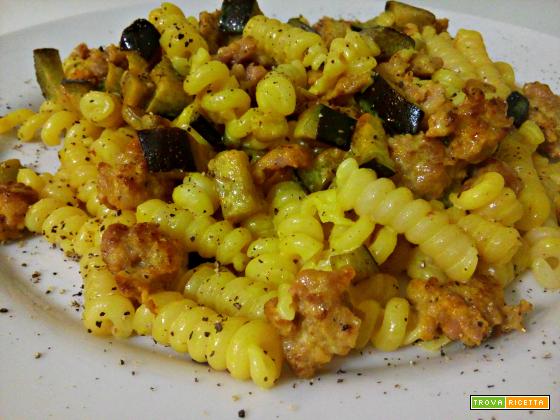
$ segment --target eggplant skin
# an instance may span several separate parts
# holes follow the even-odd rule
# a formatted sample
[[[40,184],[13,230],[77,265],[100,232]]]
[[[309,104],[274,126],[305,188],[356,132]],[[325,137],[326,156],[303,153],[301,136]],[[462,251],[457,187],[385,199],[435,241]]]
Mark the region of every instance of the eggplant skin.
[[[320,105],[319,108],[317,138],[318,140],[333,146],[339,147],[347,151],[350,148],[351,140],[356,124],[356,120],[353,118],[343,113],[337,111],[325,105]]]
[[[506,98],[507,106],[507,116],[513,118],[514,126],[519,127],[528,117],[530,104],[527,98],[519,92],[514,91]]]
[[[123,30],[119,45],[121,50],[128,51],[137,51],[145,60],[150,61],[159,52],[160,48],[159,40],[160,35],[156,28],[146,19],[137,19],[130,25]]]
[[[368,37],[374,41],[379,47],[382,53],[376,59],[383,61],[389,60],[391,56],[400,50],[405,49],[414,48],[415,44],[414,40],[407,35],[393,28],[379,26],[365,27],[359,31],[362,37]]]
[[[222,4],[221,15],[219,21],[219,31],[226,34],[242,34],[244,28],[249,19],[256,14],[260,14],[260,10],[256,0],[224,0]]]
[[[373,77],[373,84],[369,87],[360,95],[359,100],[367,103],[379,116],[382,120],[385,128],[390,134],[415,134],[419,131],[425,113],[416,105],[410,102],[390,85],[390,84],[378,74]]]
[[[218,150],[224,150],[225,146],[222,134],[220,134],[213,124],[203,117],[199,116],[198,118],[191,122],[190,126],[195,130],[213,147]]]
[[[138,131],[139,140],[150,172],[166,172],[175,170],[196,171],[195,163],[192,155],[187,132],[179,128],[171,127],[165,127]]]

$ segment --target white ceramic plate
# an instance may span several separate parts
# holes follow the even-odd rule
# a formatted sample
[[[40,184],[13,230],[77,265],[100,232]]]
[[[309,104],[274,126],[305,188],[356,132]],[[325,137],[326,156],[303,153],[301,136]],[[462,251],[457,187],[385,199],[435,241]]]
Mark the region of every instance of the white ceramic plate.
[[[66,260],[60,252],[49,248],[40,238],[0,248],[0,307],[10,311],[0,314],[0,418],[205,418],[237,418],[239,410],[245,410],[247,418],[431,418],[525,418],[529,412],[469,412],[469,394],[551,394],[552,412],[533,412],[534,419],[560,416],[560,294],[544,293],[530,277],[513,285],[513,296],[529,298],[536,308],[527,321],[528,331],[495,338],[475,350],[456,345],[446,348],[445,354],[431,354],[415,347],[388,354],[368,350],[334,362],[330,368],[312,381],[299,380],[287,374],[274,390],[261,391],[249,382],[236,382],[224,373],[213,372],[142,337],[125,341],[100,339],[88,335],[81,326],[80,315],[75,306],[80,303],[80,279],[75,262]],[[42,98],[34,79],[31,50],[40,47],[57,47],[65,57],[80,40],[94,46],[118,41],[121,30],[135,18],[147,16],[151,6],[136,6],[128,8],[78,16],[33,27],[0,37],[0,113],[23,106],[37,106]],[[470,16],[436,10],[438,16],[450,17],[452,33],[460,27],[473,28],[483,32],[492,58],[513,63],[519,81],[539,80],[549,83],[556,92],[560,91],[558,68],[560,64],[560,39],[522,28]],[[325,15],[368,18],[381,10],[381,2],[373,6],[367,1],[341,2],[322,5],[316,1],[300,2],[289,0],[276,5],[263,2],[265,13],[285,18],[302,13],[313,20]],[[13,136],[2,136],[0,140],[0,160],[16,157],[40,170],[54,170],[56,152],[33,143],[19,147]],[[190,14],[215,6],[195,1],[186,6]]]

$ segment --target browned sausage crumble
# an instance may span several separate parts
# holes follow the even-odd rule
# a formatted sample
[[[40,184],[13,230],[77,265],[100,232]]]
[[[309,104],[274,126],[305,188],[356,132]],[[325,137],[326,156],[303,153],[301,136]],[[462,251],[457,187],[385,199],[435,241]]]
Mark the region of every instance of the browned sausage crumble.
[[[433,278],[427,281],[415,279],[411,280],[407,289],[408,297],[418,312],[420,321],[425,327],[423,340],[430,340],[442,333],[452,340],[459,340],[468,346],[476,346],[491,335],[494,329],[500,332],[507,332],[512,330],[525,331],[522,322],[524,315],[532,309],[532,305],[525,300],[521,300],[519,304],[512,306],[505,304],[503,290],[501,286],[488,278],[481,276],[475,276],[467,283],[452,282],[440,285],[437,280]]]
[[[121,155],[117,164],[113,166],[104,162],[100,163],[98,167],[98,192],[100,201],[111,208],[121,210],[135,210],[138,205],[147,200],[152,198],[167,199],[170,195],[175,184],[172,176],[165,173],[150,173],[143,155],[139,141],[135,138],[131,140],[126,149]]]
[[[141,302],[148,298],[150,294],[171,288],[186,263],[186,255],[180,242],[167,236],[154,223],[140,223],[130,227],[120,224],[110,225],[103,234],[101,245],[102,257],[108,268],[115,276],[119,290],[126,296]]]
[[[36,202],[39,198],[37,193],[29,187],[21,183],[11,182],[4,184],[0,184],[0,242],[16,239],[22,236],[25,230],[25,216],[29,206]]]
[[[355,271],[349,266],[341,270],[332,272],[312,270],[302,270],[290,290],[296,311],[295,318],[291,321],[282,319],[277,310],[277,299],[273,299],[266,304],[265,311],[268,320],[278,329],[283,341],[284,353],[288,362],[296,374],[301,377],[312,377],[316,370],[331,360],[334,355],[345,355],[354,347],[358,334],[361,321],[349,308],[344,302],[343,297],[349,286]]]

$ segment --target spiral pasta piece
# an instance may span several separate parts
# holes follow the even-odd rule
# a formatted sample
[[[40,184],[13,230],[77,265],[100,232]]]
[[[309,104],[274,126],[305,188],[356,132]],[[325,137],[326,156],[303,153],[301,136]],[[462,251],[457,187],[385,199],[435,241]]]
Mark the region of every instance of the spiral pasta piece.
[[[291,284],[294,280],[299,268],[299,266],[292,256],[285,254],[280,239],[273,237],[269,238],[261,238],[257,239],[250,244],[247,251],[247,255],[250,259],[245,269],[245,275],[252,280],[259,281],[272,285]]]
[[[204,110],[214,122],[224,124],[231,120],[239,118],[250,108],[251,98],[244,90],[240,88],[237,80],[234,76],[230,76],[230,72],[227,66],[223,63],[217,60],[211,60],[209,53],[206,49],[200,48],[196,53],[192,59],[191,70],[184,80],[184,91],[190,95],[198,95],[197,102],[202,110]]]
[[[510,94],[511,90],[503,78],[501,74],[489,57],[482,37],[480,33],[472,30],[460,29],[457,33],[454,43],[456,48],[473,64],[480,79],[486,83],[493,85],[496,89],[496,94],[501,98],[505,99]]]
[[[182,184],[176,187],[173,191],[172,197],[174,202],[180,207],[191,211],[196,214],[201,214],[212,215],[219,208],[219,198],[216,189],[214,180],[204,174],[195,172],[187,174],[184,179]]]
[[[0,134],[6,133],[15,128],[23,124],[24,122],[35,114],[32,110],[23,108],[11,112],[0,118]]]
[[[436,278],[443,283],[448,281],[448,277],[442,269],[435,265],[433,259],[422,252],[419,248],[415,248],[412,252],[407,268],[407,274],[412,279],[419,279],[427,281],[431,278]]]
[[[74,244],[74,240],[83,224],[88,220],[87,214],[82,210],[76,207],[64,206],[53,211],[48,216],[43,223],[42,228],[42,234],[48,242],[58,245],[65,253],[70,254],[75,253]]]
[[[280,376],[283,358],[281,342],[276,330],[264,320],[251,320],[241,317],[226,317],[206,307],[200,306],[190,299],[181,299],[179,294],[161,299],[155,294],[150,298],[154,303],[163,303],[157,307],[157,316],[151,319],[145,315],[145,303],[138,308],[139,317],[143,318],[133,323],[140,333],[149,332],[158,343],[171,346],[177,352],[189,354],[193,360],[202,363],[207,362],[214,370],[228,370],[234,378],[244,380],[251,378],[258,386],[265,388],[272,387]],[[148,323],[141,322],[148,319]]]
[[[421,326],[413,319],[411,307],[407,299],[399,297],[392,297],[386,304],[384,308],[375,300],[369,299],[363,301],[357,307],[362,319],[359,335],[356,344],[356,348],[363,348],[370,341],[375,348],[386,352],[393,351],[402,346],[410,344],[419,339],[421,332]]]
[[[448,217],[443,213],[434,210],[428,202],[420,199],[415,199],[410,191],[405,187],[396,188],[392,181],[386,178],[377,179],[375,172],[365,168],[360,169],[355,159],[347,159],[338,166],[336,177],[336,185],[338,201],[343,210],[354,210],[359,217],[368,217],[382,225],[389,226],[400,234],[404,234],[408,241],[419,246],[422,251],[433,259],[435,263],[443,269],[450,278],[460,281],[467,281],[472,275],[476,267],[478,259],[477,252],[472,240],[455,225],[449,223]]]
[[[149,15],[149,20],[157,29],[161,33],[160,44],[165,53],[171,60],[174,64],[178,61],[185,60],[189,58],[201,48],[208,49],[208,45],[206,41],[198,31],[198,23],[196,19],[192,17],[185,17],[180,8],[173,4],[168,2],[163,2],[160,7],[152,10]]]
[[[560,288],[560,230],[556,227],[547,227],[544,226],[531,229],[525,236],[529,246],[529,250],[531,269],[538,283],[545,288],[556,289]]]
[[[444,32],[437,34],[435,28],[431,26],[424,26],[422,36],[429,54],[434,57],[438,57],[442,59],[444,68],[451,70],[459,75],[464,82],[470,79],[478,79],[476,69],[472,63],[453,45],[453,41],[448,33]]]
[[[120,293],[113,275],[107,268],[100,254],[91,253],[80,260],[80,270],[84,284],[83,294],[84,298],[84,310],[82,316],[84,325],[89,333],[100,336],[114,336],[120,338],[129,337],[133,332],[133,321],[135,309],[131,301]]]
[[[484,206],[472,210],[472,214],[477,214],[488,220],[500,223],[506,226],[512,226],[523,217],[524,210],[514,191],[507,187],[505,187],[494,200]]]
[[[383,226],[373,237],[370,245],[368,245],[368,249],[375,260],[377,264],[383,264],[393,252],[397,245],[397,232],[389,226]]]
[[[103,130],[100,134],[89,146],[92,157],[95,163],[100,163],[102,162],[114,165],[118,163],[121,155],[125,151],[126,147],[136,135],[134,131],[129,128],[122,127],[117,129],[107,128]]]
[[[520,231],[528,231],[543,224],[549,217],[551,210],[551,204],[550,200],[534,166],[532,155],[536,147],[535,145],[529,145],[524,141],[524,137],[518,132],[512,131],[500,142],[500,147],[497,153],[497,158],[508,164],[517,174],[523,182],[523,188],[520,193],[518,198],[523,207],[523,215],[515,225]]]
[[[50,214],[59,208],[64,207],[65,203],[55,198],[43,198],[38,201],[29,207],[26,213],[25,220],[25,226],[30,232],[37,233],[42,233],[44,222]]]
[[[475,241],[481,258],[490,263],[499,264],[509,262],[521,245],[519,232],[514,228],[504,226],[498,223],[489,221],[478,215],[474,214],[470,214],[460,219],[457,224]]]
[[[152,222],[158,224],[163,231],[173,237],[182,241],[189,252],[198,252],[203,258],[210,258],[215,257],[217,261],[225,265],[232,264],[236,271],[242,271],[246,266],[248,259],[245,251],[252,240],[251,232],[247,229],[242,227],[235,228],[230,222],[225,220],[219,221],[206,214],[197,215],[174,204],[169,204],[157,199],[151,199],[139,205],[136,212],[138,222]]]
[[[432,81],[437,82],[445,88],[446,97],[452,101],[453,105],[458,106],[464,102],[466,95],[463,91],[463,87],[465,86],[465,80],[460,77],[456,72],[447,68],[443,68],[436,71],[432,76]]]
[[[20,168],[18,171],[16,180],[20,183],[24,184],[31,188],[35,191],[41,196],[43,190],[49,181],[52,181],[53,176],[49,173],[45,173],[39,174],[29,168]]]
[[[465,210],[471,210],[482,207],[488,204],[498,196],[503,189],[505,182],[503,176],[496,172],[487,172],[475,180],[474,184],[468,189],[464,191],[459,195],[453,194],[450,195],[450,200],[455,206]]]
[[[44,144],[48,146],[55,146],[59,144],[63,132],[65,132],[71,128],[79,119],[75,113],[66,110],[62,111],[54,112],[44,123],[41,130],[41,138]]]
[[[264,312],[264,306],[269,300],[278,296],[278,292],[273,284],[252,280],[246,277],[237,277],[225,267],[216,268],[213,264],[208,263],[199,266],[186,273],[184,277],[187,279],[184,292],[185,296],[226,315],[244,316],[253,319],[265,319]]]
[[[295,60],[301,61],[305,67],[310,67],[315,70],[319,69],[321,65],[325,62],[328,52],[326,47],[321,37],[317,34],[313,32],[308,32],[303,30],[281,22],[279,20],[266,17],[262,15],[258,15],[251,18],[247,23],[243,32],[244,36],[251,36],[256,40],[259,50],[273,58],[277,64],[289,63]]]
[[[274,218],[274,222],[277,234],[280,241],[281,252],[287,255],[297,257],[303,262],[307,261],[322,250],[324,237],[323,230],[320,222],[312,215],[301,212],[302,201],[305,197],[305,193],[300,185],[295,182],[289,181],[276,184],[269,194],[269,200]]]
[[[121,111],[122,107],[122,103],[120,98],[117,95],[105,92],[97,91],[90,91],[81,98],[79,103],[80,111],[87,120],[101,127],[108,128],[116,128],[123,124],[123,120]]]
[[[312,94],[319,95],[325,94],[335,86],[338,80],[344,77],[358,80],[365,75],[365,85],[369,84],[370,75],[377,63],[374,56],[379,55],[380,51],[378,47],[373,43],[369,44],[365,42],[364,38],[354,31],[349,30],[346,34],[344,38],[336,38],[331,42],[321,77],[313,84],[309,90]]]

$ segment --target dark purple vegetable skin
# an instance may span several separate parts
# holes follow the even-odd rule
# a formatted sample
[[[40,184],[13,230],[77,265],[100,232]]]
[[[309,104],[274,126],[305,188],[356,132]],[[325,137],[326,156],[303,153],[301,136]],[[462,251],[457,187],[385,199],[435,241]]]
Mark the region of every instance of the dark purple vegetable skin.
[[[150,172],[165,172],[177,170],[192,171],[196,171],[196,166],[191,149],[187,132],[179,128],[171,127],[165,127],[138,131],[139,140]]]
[[[416,105],[407,100],[383,78],[378,74],[373,77],[373,84],[358,96],[358,102],[367,104],[382,119],[385,129],[391,134],[415,134],[419,131],[422,120],[424,116],[424,112]]]
[[[319,105],[318,112],[318,121],[317,140],[346,150],[350,149],[351,140],[357,120],[341,112],[335,110],[325,105]]]
[[[216,150],[223,150],[225,147],[222,134],[220,134],[213,124],[205,118],[199,115],[192,123],[191,121],[190,127],[195,130],[202,137]]]
[[[513,118],[514,125],[518,127],[527,119],[530,105],[528,100],[525,96],[518,92],[514,91],[507,98],[507,116]]]
[[[155,57],[159,53],[160,49],[159,39],[160,35],[156,28],[146,19],[136,19],[133,23],[123,30],[120,41],[120,49],[126,51],[136,51],[145,59],[149,61]]]
[[[256,14],[260,13],[260,10],[256,0],[224,0],[222,4],[220,20],[219,21],[219,28],[220,32],[230,35],[241,34],[246,24],[250,18]]]

